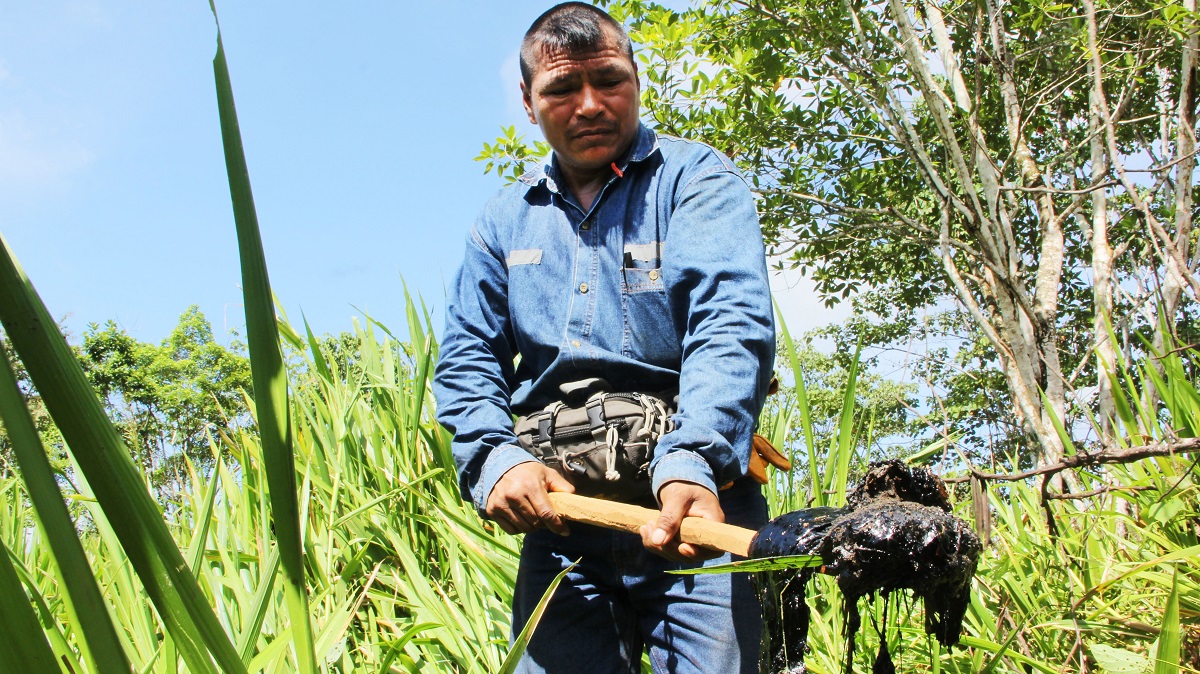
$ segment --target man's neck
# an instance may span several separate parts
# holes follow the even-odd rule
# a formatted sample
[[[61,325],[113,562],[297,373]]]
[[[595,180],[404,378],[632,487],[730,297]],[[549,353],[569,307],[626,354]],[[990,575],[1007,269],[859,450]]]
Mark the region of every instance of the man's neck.
[[[618,155],[613,163],[593,169],[585,169],[569,166],[560,161],[556,160],[556,168],[567,191],[576,198],[580,206],[585,212],[589,211],[599,194],[612,178],[614,167],[626,159],[637,141],[636,136]]]
[[[612,175],[611,168],[607,167],[595,171],[579,172],[560,167],[560,171],[562,175],[567,189],[577,200],[582,209],[586,212],[590,210],[593,203]]]

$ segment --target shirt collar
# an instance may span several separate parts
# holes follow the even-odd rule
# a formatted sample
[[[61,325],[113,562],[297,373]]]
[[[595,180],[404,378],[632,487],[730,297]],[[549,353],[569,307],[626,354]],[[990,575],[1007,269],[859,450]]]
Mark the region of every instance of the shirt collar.
[[[639,122],[638,131],[630,148],[621,158],[614,162],[618,175],[623,175],[630,165],[642,162],[660,149],[656,133],[643,124]],[[549,190],[556,193],[559,191],[556,180],[559,176],[554,154],[552,152],[550,158],[524,174],[518,180],[530,187],[534,187],[544,182]]]

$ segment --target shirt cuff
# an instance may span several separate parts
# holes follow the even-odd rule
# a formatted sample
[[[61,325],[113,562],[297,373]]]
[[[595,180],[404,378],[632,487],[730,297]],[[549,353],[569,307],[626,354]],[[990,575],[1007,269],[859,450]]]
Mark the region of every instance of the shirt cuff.
[[[708,463],[700,454],[687,450],[677,450],[663,456],[656,464],[652,476],[652,490],[657,502],[660,489],[667,483],[673,481],[684,481],[700,485],[716,494],[717,490],[713,473]]]
[[[475,506],[479,513],[483,516],[487,501],[495,485],[506,472],[517,465],[528,462],[537,462],[535,458],[521,447],[510,445],[501,445],[493,450],[486,459],[481,469],[479,478],[472,493],[472,498]]]

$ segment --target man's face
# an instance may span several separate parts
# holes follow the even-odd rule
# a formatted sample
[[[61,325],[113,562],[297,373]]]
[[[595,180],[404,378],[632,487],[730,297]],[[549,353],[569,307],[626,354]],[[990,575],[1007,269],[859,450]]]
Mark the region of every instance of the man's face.
[[[539,125],[547,141],[555,151],[560,164],[570,172],[587,172],[599,170],[617,159],[630,145],[637,133],[640,89],[635,68],[614,35],[610,35],[597,51],[579,52],[541,50],[532,64],[533,73],[529,87],[522,83],[524,104],[530,121]]]

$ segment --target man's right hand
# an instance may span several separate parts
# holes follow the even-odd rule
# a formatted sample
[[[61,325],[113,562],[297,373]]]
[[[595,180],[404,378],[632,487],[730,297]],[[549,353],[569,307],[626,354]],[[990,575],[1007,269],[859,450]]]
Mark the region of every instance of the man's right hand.
[[[549,491],[574,492],[574,488],[562,475],[538,462],[523,462],[509,469],[495,485],[486,503],[485,512],[487,516],[497,522],[502,529],[510,534],[527,533],[541,526],[545,526],[556,534],[565,536],[570,533],[564,519],[555,512],[548,497]]]

